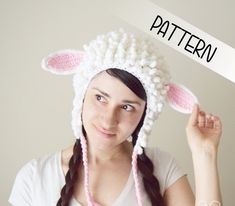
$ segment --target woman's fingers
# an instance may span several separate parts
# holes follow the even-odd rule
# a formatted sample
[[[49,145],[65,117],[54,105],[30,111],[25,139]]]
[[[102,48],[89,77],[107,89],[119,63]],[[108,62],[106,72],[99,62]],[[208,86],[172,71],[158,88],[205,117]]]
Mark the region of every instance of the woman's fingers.
[[[211,129],[215,128],[219,128],[219,130],[222,126],[220,119],[218,116],[214,116],[210,113],[205,113],[204,111],[200,111],[198,117],[198,122],[197,122],[199,127],[211,128]]]
[[[188,123],[188,127],[193,126],[197,126],[203,128],[212,128],[210,129],[216,128],[220,129],[222,126],[220,119],[218,116],[214,116],[213,114],[204,112],[205,111],[200,110],[199,105],[197,104],[195,104],[193,108],[192,114],[190,115]]]
[[[211,117],[213,117],[213,115],[209,113],[209,115],[207,112],[206,116],[206,120],[205,127],[208,128],[213,128],[214,126],[214,120],[212,119],[215,119]]]
[[[206,113],[204,111],[200,111],[198,117],[198,126],[201,127],[205,127],[206,123]]]
[[[196,126],[198,122],[198,118],[199,106],[198,104],[194,104],[192,113],[191,114],[189,118],[188,125],[189,126]]]
[[[214,116],[213,119],[214,119],[214,123],[213,127],[217,129],[221,129],[222,128],[222,124],[220,118],[218,116]]]

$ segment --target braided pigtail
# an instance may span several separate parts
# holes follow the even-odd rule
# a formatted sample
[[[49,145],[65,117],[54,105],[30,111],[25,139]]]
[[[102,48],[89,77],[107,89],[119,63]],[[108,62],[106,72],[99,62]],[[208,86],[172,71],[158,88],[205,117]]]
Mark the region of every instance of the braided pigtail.
[[[144,147],[143,149],[143,153],[137,157],[137,163],[138,169],[141,173],[144,187],[153,206],[164,206],[163,199],[163,198],[160,192],[160,185],[158,179],[154,176],[153,172],[154,170],[154,166],[152,162],[145,153]],[[136,137],[134,133],[132,136],[133,139],[132,140],[133,147],[134,147],[137,139],[137,135]]]
[[[69,204],[69,202],[73,194],[74,190],[74,185],[76,182],[78,178],[78,169],[82,161],[82,150],[81,146],[80,139],[77,139],[74,145],[73,150],[73,154],[69,162],[69,169],[65,177],[65,182],[66,182],[60,193],[61,196],[56,205],[57,206],[68,206]]]
[[[131,157],[137,159],[137,164],[136,169],[134,166],[134,170],[136,170],[137,167],[139,171],[140,171],[142,175],[142,179],[145,190],[147,193],[152,205],[155,206],[164,206],[163,198],[160,192],[160,185],[158,179],[154,176],[153,172],[154,170],[154,166],[152,162],[146,154],[144,149],[143,147],[143,152],[141,155],[137,155],[137,158],[135,157]],[[137,140],[139,131],[143,123],[146,111],[146,107],[143,115],[137,127],[133,133],[132,136],[132,143],[134,149]],[[136,178],[137,182],[137,187],[139,187],[138,184],[138,178]]]
[[[152,204],[153,205],[162,206],[164,205],[163,200],[163,198],[160,192],[160,185],[158,179],[154,176],[153,171],[154,167],[152,162],[145,153],[144,149],[142,154],[138,156],[138,167],[140,171],[142,174],[143,182],[146,192],[147,192]]]

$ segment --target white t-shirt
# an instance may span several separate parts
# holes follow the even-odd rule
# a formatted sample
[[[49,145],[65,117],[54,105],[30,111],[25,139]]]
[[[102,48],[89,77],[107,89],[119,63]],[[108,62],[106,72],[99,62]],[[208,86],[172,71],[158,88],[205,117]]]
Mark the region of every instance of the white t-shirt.
[[[49,154],[42,157],[33,159],[22,167],[17,174],[10,196],[8,201],[15,206],[55,206],[60,196],[60,192],[65,183],[65,177],[63,173],[61,162],[61,151],[59,151],[54,154]],[[146,148],[145,151],[148,156],[154,164],[154,174],[158,179],[160,186],[162,196],[165,190],[178,179],[183,176],[186,175],[171,154],[156,147],[157,148]],[[134,206],[138,205],[137,202],[134,183],[133,173],[131,171],[127,182],[119,196],[112,205],[113,206],[133,205]],[[142,181],[141,182],[141,192],[143,205],[148,206],[152,206],[145,191]],[[70,202],[70,206],[81,206],[81,204],[73,197]]]

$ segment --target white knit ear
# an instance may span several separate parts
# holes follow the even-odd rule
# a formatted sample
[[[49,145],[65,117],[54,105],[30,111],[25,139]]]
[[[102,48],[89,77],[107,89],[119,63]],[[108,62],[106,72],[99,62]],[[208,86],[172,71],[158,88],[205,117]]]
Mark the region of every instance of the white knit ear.
[[[77,69],[84,57],[84,53],[83,51],[71,50],[62,50],[52,53],[43,59],[41,63],[42,68],[47,71],[51,72],[55,74],[64,75],[76,73]]]
[[[182,113],[190,113],[192,112],[194,103],[198,103],[198,99],[197,98],[189,89],[182,85],[170,83],[168,84],[169,88],[169,89],[167,93],[167,100],[170,106],[177,111],[178,111]]]

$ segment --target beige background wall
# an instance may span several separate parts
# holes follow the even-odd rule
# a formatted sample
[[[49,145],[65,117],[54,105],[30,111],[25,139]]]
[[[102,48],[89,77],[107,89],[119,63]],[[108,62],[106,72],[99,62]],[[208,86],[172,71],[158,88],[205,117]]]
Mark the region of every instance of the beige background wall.
[[[45,1],[25,0],[16,1],[10,0],[0,0],[0,105],[0,136],[1,140],[0,151],[1,172],[0,177],[0,205],[8,205],[7,200],[17,171],[30,159],[54,152],[70,145],[74,142],[72,130],[70,125],[73,95],[72,84],[72,76],[55,76],[40,69],[41,58],[51,52],[65,48],[71,48],[80,49],[84,43],[94,38],[96,34],[106,32],[116,28],[122,27],[132,31],[138,31],[104,10],[101,1],[73,1],[49,0]],[[204,110],[220,116],[223,123],[223,134],[219,150],[219,167],[224,206],[234,205],[235,177],[234,151],[235,139],[235,84],[164,45],[159,42],[159,47],[166,56],[174,80],[187,86],[196,94]],[[205,1],[201,0],[194,1],[182,0],[175,1],[155,0],[153,2],[235,48],[235,41],[234,37],[235,31],[234,23],[235,15],[234,11],[235,5],[233,0],[216,1],[210,0]],[[185,128],[188,116],[178,113],[167,106],[157,122],[152,135],[151,146],[157,145],[173,154],[187,173],[193,188],[194,186],[193,171],[190,151],[186,141]]]

